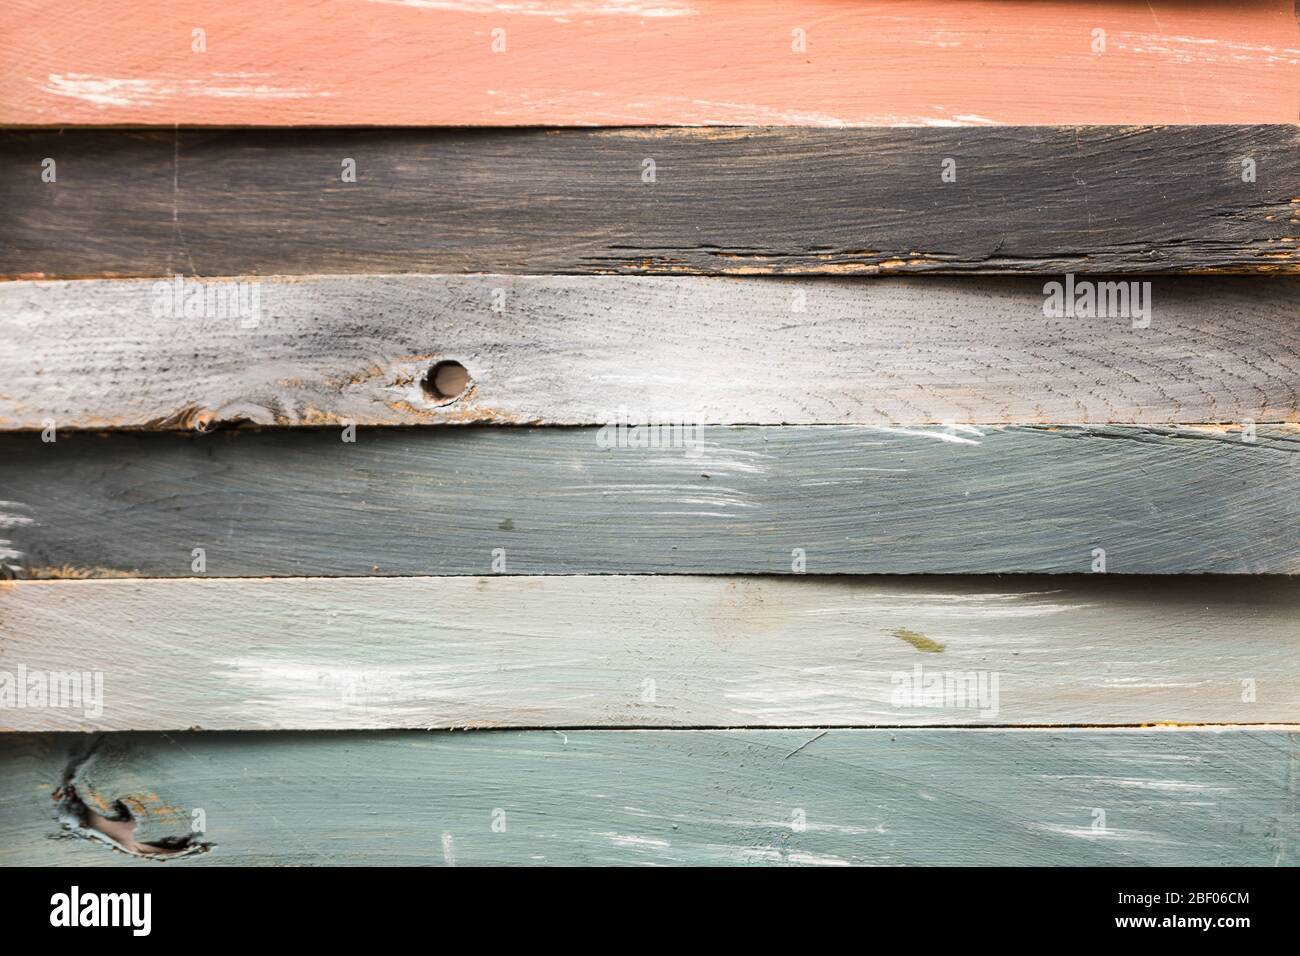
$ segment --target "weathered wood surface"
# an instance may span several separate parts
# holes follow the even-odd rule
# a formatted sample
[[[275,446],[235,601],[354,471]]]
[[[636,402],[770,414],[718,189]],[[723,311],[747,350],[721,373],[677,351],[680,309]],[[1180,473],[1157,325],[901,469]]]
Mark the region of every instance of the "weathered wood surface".
[[[0,730],[267,730],[503,727],[1001,725],[1285,722],[1300,717],[1300,581],[1294,578],[986,578],[565,577],[34,581],[0,584]],[[69,695],[52,675],[73,675]]]
[[[401,125],[639,124],[918,125],[1296,122],[1300,34],[1291,0],[1237,3],[1154,0],[1150,3],[948,2],[941,0],[800,0],[544,0],[540,2],[408,0],[374,3],[302,3],[172,0],[164,7],[142,0],[11,0],[0,28],[0,124]]]
[[[235,430],[212,434],[62,433],[48,443],[39,432],[0,435],[0,458],[6,466],[0,542],[6,566],[21,576],[193,576],[198,558],[212,576],[647,573],[832,573],[1089,572],[1103,551],[1108,573],[1300,573],[1300,429],[1289,424],[1240,429],[1087,427],[957,427],[916,428],[817,426],[724,427],[658,433],[662,447],[629,447],[644,431],[586,428],[362,429],[348,443],[349,429]]]
[[[641,273],[1141,272],[1300,271],[1300,126],[1136,127],[1014,127],[987,129],[754,129],[448,130],[9,131],[0,136],[0,205],[8,215],[0,243],[0,275],[46,277],[424,272]],[[55,162],[56,182],[43,181],[48,159]],[[345,182],[346,160],[355,160],[355,182]],[[1255,181],[1246,182],[1245,160],[1254,163]],[[942,180],[949,158],[957,181]]]
[[[42,281],[0,283],[0,429],[81,428],[180,428],[242,422],[270,425],[467,423],[602,424],[616,419],[620,408],[663,419],[725,424],[1109,423],[1295,422],[1300,416],[1300,279],[1156,278],[1142,298],[1145,316],[1050,317],[1042,279],[902,278],[872,283],[843,279],[690,277],[322,276],[299,279]],[[439,361],[460,361],[472,376],[472,387],[459,398],[428,394],[420,382]]]
[[[1286,730],[889,730],[402,732],[370,734],[129,734],[98,739],[67,735],[0,736],[0,865],[120,865],[146,861],[114,848],[100,832],[81,825],[92,813],[134,822],[133,845],[169,843],[179,855],[163,865],[458,864],[678,864],[1293,865],[1300,861],[1296,796],[1298,739]]]

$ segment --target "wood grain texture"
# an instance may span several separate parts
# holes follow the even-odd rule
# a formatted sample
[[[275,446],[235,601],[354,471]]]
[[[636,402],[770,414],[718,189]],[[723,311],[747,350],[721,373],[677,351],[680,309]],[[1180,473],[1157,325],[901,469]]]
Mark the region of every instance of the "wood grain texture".
[[[807,573],[1089,572],[1102,548],[1109,573],[1296,573],[1300,567],[1300,431],[1294,425],[1259,426],[1252,442],[1238,429],[1096,427],[878,428],[833,426],[703,427],[677,447],[630,447],[613,432],[592,428],[362,429],[349,444],[346,429],[230,431],[212,434],[65,433],[49,444],[37,432],[0,435],[0,459],[6,462],[1,548],[11,572],[29,576],[192,576],[194,548],[205,549],[205,573],[216,576],[561,574],[590,573],[791,573],[801,548]]]
[[[13,0],[0,30],[0,124],[401,125],[641,124],[922,125],[1296,122],[1300,37],[1292,0],[1245,2],[948,2],[925,0],[615,0],[312,2],[172,0],[163,8],[149,2]],[[205,30],[203,52],[195,52],[194,28]]]
[[[1187,581],[1181,578],[781,578],[566,576],[473,578],[30,581],[0,586],[0,681],[0,730],[279,730],[502,727],[1000,725],[1287,722],[1300,716],[1300,579],[1278,577]],[[76,699],[27,697],[23,674],[48,687],[50,674],[75,673],[84,694]]]
[[[0,204],[9,214],[0,243],[0,275],[53,277],[424,272],[575,273],[754,273],[1025,272],[1296,272],[1300,265],[1300,126],[1018,127],[987,129],[623,129],[589,130],[8,131],[0,136]],[[56,160],[57,182],[42,181],[43,160]],[[356,182],[341,182],[344,159],[356,161]],[[955,160],[957,181],[942,182],[943,159]],[[1244,159],[1255,161],[1256,181],[1243,183]],[[649,159],[654,161],[654,182],[643,181]]]
[[[1300,420],[1300,279],[1157,278],[1150,286],[1148,328],[1134,328],[1132,318],[1044,317],[1044,283],[1040,279],[901,278],[869,284],[842,278],[485,276],[329,276],[221,281],[92,280],[0,283],[0,428],[180,428],[249,422],[266,425],[473,423],[603,424],[619,419],[619,409],[651,419],[721,424],[1125,423],[1283,422]],[[436,362],[461,361],[473,377],[471,390],[452,400],[426,394],[420,382]]]
[[[1294,865],[1297,861],[1297,734],[1282,730],[1190,731],[1009,731],[911,730],[400,732],[381,734],[110,734],[89,747],[83,735],[6,735],[0,738],[0,865],[119,865],[146,861],[114,849],[96,832],[78,826],[81,805],[105,816],[132,818],[137,842],[194,841],[194,850],[164,865],[464,864],[665,864]],[[203,810],[206,830],[193,835],[194,810]]]

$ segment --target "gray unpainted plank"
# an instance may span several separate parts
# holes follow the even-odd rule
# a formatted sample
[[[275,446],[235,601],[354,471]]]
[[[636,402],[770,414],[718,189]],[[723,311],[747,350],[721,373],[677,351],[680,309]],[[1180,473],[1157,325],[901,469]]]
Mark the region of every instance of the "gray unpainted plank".
[[[1100,865],[1293,865],[1297,863],[1297,735],[1287,730],[910,730],[559,731],[108,735],[90,744],[83,735],[5,735],[0,738],[0,865],[118,865],[149,862],[116,848],[83,825],[87,809],[111,818],[131,814],[136,843],[190,843],[165,865],[471,864]]]
[[[1047,317],[1042,279],[807,279],[700,277],[443,275],[435,276],[325,276],[220,280],[96,280],[0,283],[0,429],[211,427],[242,422],[268,425],[476,423],[603,424],[621,415],[716,424],[1175,423],[1296,421],[1300,416],[1300,281],[1161,277],[1149,281],[1150,317]],[[420,382],[436,362],[462,362],[472,377],[471,389],[452,400],[427,394]]]
[[[881,578],[629,576],[36,581],[0,583],[0,731],[411,729],[487,727],[1013,725],[1286,722],[1300,715],[1300,578],[1230,578]],[[12,688],[59,686],[68,673],[85,696],[20,698]]]
[[[30,577],[332,576],[629,573],[909,573],[1088,572],[1104,569],[1110,573],[1297,573],[1300,564],[1300,427],[1264,425],[1255,430],[1097,426],[983,427],[704,426],[679,447],[620,447],[618,433],[592,428],[361,429],[349,443],[347,429],[237,430],[205,434],[65,432],[49,443],[37,432],[0,435],[0,459],[6,462],[0,550],[11,574]]]
[[[686,273],[1085,272],[1298,271],[1297,199],[1300,195],[1300,127],[1252,126],[912,128],[581,129],[13,130],[0,134],[0,206],[8,214],[0,245],[0,274],[45,277],[425,272],[596,273]],[[356,159],[357,182],[339,181],[344,158]],[[46,157],[57,160],[58,182],[41,180]],[[944,159],[956,160],[957,181],[942,181]],[[1256,181],[1243,182],[1244,158],[1255,160]],[[655,161],[654,182],[642,178],[647,158]]]

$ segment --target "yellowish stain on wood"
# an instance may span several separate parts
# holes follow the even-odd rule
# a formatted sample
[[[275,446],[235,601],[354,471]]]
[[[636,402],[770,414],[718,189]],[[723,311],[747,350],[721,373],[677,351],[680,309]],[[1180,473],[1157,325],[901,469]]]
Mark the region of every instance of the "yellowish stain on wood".
[[[920,651],[928,653],[941,653],[946,649],[944,645],[933,640],[918,632],[903,628],[893,628],[890,633],[895,637],[904,641]]]

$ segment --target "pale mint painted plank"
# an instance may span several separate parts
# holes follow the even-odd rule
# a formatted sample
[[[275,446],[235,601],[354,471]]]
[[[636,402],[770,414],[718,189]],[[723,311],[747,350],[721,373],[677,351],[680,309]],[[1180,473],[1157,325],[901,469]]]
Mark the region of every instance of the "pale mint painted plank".
[[[1279,730],[1011,730],[890,730],[404,732],[381,734],[109,734],[86,756],[91,737],[64,735],[10,735],[0,738],[0,865],[115,865],[140,862],[79,825],[90,810],[109,816],[133,815],[137,843],[196,841],[208,848],[165,864],[288,865],[341,864],[700,864],[1295,865],[1297,855],[1296,733]]]
[[[487,422],[603,425],[623,409],[660,418],[724,424],[1171,423],[1295,421],[1300,415],[1296,387],[1300,374],[1299,280],[1155,277],[1142,297],[1148,316],[1047,317],[1043,279],[895,279],[871,284],[851,279],[589,276],[342,276],[0,282],[0,429],[83,428],[180,428],[236,422],[303,426],[346,420],[362,425]],[[472,388],[454,400],[426,395],[419,382],[435,362],[460,361],[472,376]]]
[[[995,725],[1029,724],[1260,723],[1294,720],[1300,710],[1300,578],[952,577],[824,578],[653,576],[500,577],[29,581],[0,584],[0,730],[359,729],[493,727]],[[60,697],[17,697],[12,685],[48,687],[54,674]],[[79,696],[62,697],[65,679]]]
[[[620,447],[619,435],[593,428],[362,429],[350,443],[341,429],[224,432],[212,435],[62,433],[50,444],[34,433],[0,435],[0,459],[6,463],[0,561],[23,576],[193,576],[201,548],[202,572],[211,576],[646,573],[884,573],[1091,572],[1104,550],[1107,573],[1298,572],[1300,564],[1300,427],[1274,424],[1249,432],[1182,427],[708,427],[685,435],[686,447]]]

